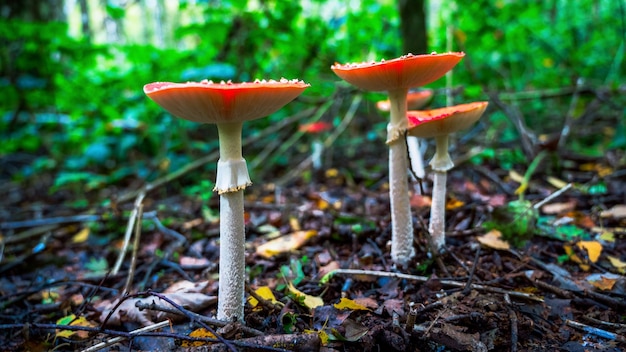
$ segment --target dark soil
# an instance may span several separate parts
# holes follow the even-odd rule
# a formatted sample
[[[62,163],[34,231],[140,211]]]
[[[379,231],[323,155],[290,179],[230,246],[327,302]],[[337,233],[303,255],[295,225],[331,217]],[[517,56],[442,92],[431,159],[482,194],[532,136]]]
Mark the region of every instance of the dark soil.
[[[476,240],[487,232],[481,226],[492,217],[493,211],[518,197],[512,193],[519,184],[496,165],[459,163],[448,179],[447,252],[435,260],[428,253],[428,236],[423,226],[428,223],[430,179],[424,179],[425,196],[412,195],[417,256],[407,269],[395,268],[389,255],[390,219],[385,167],[375,165],[386,162],[385,150],[365,151],[367,163],[346,162],[344,166],[291,180],[281,187],[257,184],[246,191],[248,293],[268,285],[279,303],[263,301],[255,307],[247,304],[245,322],[258,335],[235,324],[214,328],[238,350],[437,351],[624,351],[626,347],[626,281],[622,264],[626,259],[626,218],[623,213],[606,211],[626,203],[625,167],[612,161],[624,159],[623,152],[612,152],[601,158],[581,158],[556,153],[543,164],[533,177],[525,197],[535,204],[559,189],[548,182],[547,174],[580,185],[601,179],[607,190],[595,193],[577,186],[550,202],[552,209],[542,208],[538,216],[551,222],[547,228],[538,226],[532,237],[512,249],[495,249]],[[162,320],[138,321],[132,315],[116,324],[101,325],[105,309],[117,309],[111,302],[121,296],[129,274],[132,254],[128,253],[118,274],[109,272],[118,257],[133,201],[117,203],[111,195],[107,204],[82,208],[72,205],[81,192],[48,194],[49,182],[43,179],[26,186],[8,182],[1,186],[2,256],[0,263],[0,350],[80,350],[115,336],[130,337],[127,332]],[[205,203],[182,194],[176,182],[149,192],[143,203],[144,219],[129,299],[151,297],[180,281],[205,282],[199,293],[217,297],[219,251],[216,196]],[[101,350],[226,350],[230,344],[200,342],[192,348],[190,334],[201,326],[188,315],[179,315],[167,327],[106,347]],[[316,235],[299,248],[266,259],[254,251],[273,234],[290,234],[300,230],[315,230]],[[313,308],[291,295],[285,285],[290,282],[306,295],[322,297],[323,305]],[[325,273],[336,268],[376,271],[359,275],[337,274],[324,283],[319,283]],[[187,305],[188,309],[208,318],[216,315],[215,299],[200,308]],[[602,251],[597,261],[580,239],[600,243]],[[126,189],[108,189],[102,194],[121,195],[138,189],[130,183]],[[344,297],[368,309],[335,306]],[[181,309],[163,304],[146,310],[162,308]],[[397,278],[395,272],[415,276]],[[73,328],[75,333],[59,334]]]

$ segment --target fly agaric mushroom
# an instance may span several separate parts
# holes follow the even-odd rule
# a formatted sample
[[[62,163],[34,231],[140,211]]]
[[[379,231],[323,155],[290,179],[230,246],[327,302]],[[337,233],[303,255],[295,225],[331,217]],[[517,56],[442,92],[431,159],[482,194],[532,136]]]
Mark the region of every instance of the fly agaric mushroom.
[[[415,254],[413,243],[413,227],[410,209],[407,170],[407,152],[403,137],[407,127],[407,94],[410,87],[420,87],[441,78],[445,73],[451,69],[464,57],[464,53],[434,54],[416,55],[409,54],[390,60],[383,60],[376,62],[336,64],[331,67],[335,74],[349,83],[361,89],[369,91],[387,91],[390,102],[390,122],[387,127],[387,143],[389,147],[389,165],[390,195],[392,226],[392,242],[391,255],[394,262],[404,268]]]
[[[311,146],[311,159],[314,170],[320,170],[322,165],[321,158],[323,153],[324,145],[316,136],[323,132],[327,131],[332,128],[332,124],[327,122],[320,121],[304,124],[299,127],[299,131],[310,135],[315,136]]]
[[[195,122],[216,124],[218,129],[219,147],[220,155],[217,165],[217,173],[215,189],[220,195],[220,253],[218,306],[217,319],[243,322],[244,309],[245,261],[245,239],[243,190],[251,184],[245,159],[242,157],[241,138],[243,122],[263,117],[272,114],[301,94],[309,85],[302,81],[282,79],[278,81],[259,81],[240,83],[223,82],[217,83],[209,81],[182,83],[157,82],[144,85],[144,93],[164,109],[178,117]]]
[[[447,171],[454,166],[448,151],[448,137],[451,133],[468,128],[480,118],[486,109],[488,102],[476,102],[424,111],[408,111],[407,115],[408,127],[407,131],[408,135],[424,138],[436,138],[436,152],[430,163],[434,172],[434,180],[429,231],[431,238],[431,251],[437,256],[445,247],[445,202]]]
[[[406,138],[407,148],[410,160],[410,166],[415,174],[415,176],[421,179],[424,178],[425,174],[423,158],[419,145],[419,138],[412,136],[407,136]],[[425,90],[411,91],[407,94],[407,110],[417,110],[427,105],[433,97],[433,91],[429,89],[425,89]],[[390,107],[390,103],[388,99],[382,101],[378,101],[376,105],[380,111],[389,111]]]

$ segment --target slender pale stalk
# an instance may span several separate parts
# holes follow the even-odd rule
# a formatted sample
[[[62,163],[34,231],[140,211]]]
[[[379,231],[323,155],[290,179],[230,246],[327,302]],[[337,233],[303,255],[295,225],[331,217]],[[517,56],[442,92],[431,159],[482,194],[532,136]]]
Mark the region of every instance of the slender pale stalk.
[[[227,189],[218,188],[220,195],[220,247],[218,309],[217,318],[221,320],[243,322],[244,314],[245,257],[245,239],[243,190],[249,181],[242,184],[230,184]],[[220,185],[219,177],[225,177],[231,180],[238,180],[238,176],[228,175],[238,171],[224,166],[233,163],[240,166],[242,159],[246,174],[245,161],[242,156],[241,143],[242,123],[223,123],[218,125],[220,156],[218,163],[218,178],[216,185]],[[228,170],[219,170],[221,168],[225,168]]]
[[[448,135],[436,136],[436,152],[431,164],[434,175],[434,181],[429,228],[429,232],[431,237],[431,250],[435,256],[445,250],[445,215],[446,193],[447,171],[453,167],[453,163],[448,152]]]
[[[431,249],[434,254],[439,254],[445,245],[445,205],[446,191],[447,171],[433,171],[434,181],[432,197],[431,213],[431,217],[429,225],[429,232],[431,236]]]
[[[407,152],[404,134],[407,128],[407,88],[389,92],[390,108],[390,122],[387,129],[387,143],[389,147],[389,171],[392,238],[391,256],[394,262],[404,268],[415,255],[413,244],[413,227],[409,201]]]
[[[407,136],[406,139],[407,147],[410,159],[410,163],[411,169],[415,174],[416,177],[423,179],[425,175],[424,165],[422,153],[420,149],[420,142],[418,137],[411,136]]]

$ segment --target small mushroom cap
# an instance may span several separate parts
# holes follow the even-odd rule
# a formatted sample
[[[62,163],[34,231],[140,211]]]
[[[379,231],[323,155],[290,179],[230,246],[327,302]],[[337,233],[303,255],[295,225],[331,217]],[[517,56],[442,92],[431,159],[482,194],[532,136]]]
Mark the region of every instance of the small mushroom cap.
[[[319,133],[324,132],[331,129],[333,126],[331,123],[320,121],[316,122],[308,123],[299,126],[299,131],[310,134],[315,134]]]
[[[163,108],[175,116],[192,121],[202,123],[215,123],[242,122],[267,116],[275,112],[298,96],[310,85],[298,80],[288,80],[284,78],[278,81],[273,80],[238,83],[227,82],[215,83],[209,81],[181,83],[161,82],[150,83],[144,86],[144,93]]]
[[[378,62],[351,63],[345,64],[337,64],[330,66],[334,73],[347,82],[361,89],[368,91],[389,91],[406,88],[423,86],[440,78],[451,69],[466,55],[461,52],[455,53],[414,55],[409,54],[390,60],[382,60]]]
[[[422,138],[430,138],[450,134],[460,130],[467,129],[481,117],[489,103],[485,101],[458,105],[454,106],[422,111],[407,111],[408,126],[407,131],[409,135]]]
[[[410,91],[407,95],[407,109],[412,110],[419,109],[423,107],[432,99],[433,95],[433,91],[429,89],[414,91]],[[390,111],[390,103],[389,99],[381,101],[378,101],[376,105],[380,111]]]

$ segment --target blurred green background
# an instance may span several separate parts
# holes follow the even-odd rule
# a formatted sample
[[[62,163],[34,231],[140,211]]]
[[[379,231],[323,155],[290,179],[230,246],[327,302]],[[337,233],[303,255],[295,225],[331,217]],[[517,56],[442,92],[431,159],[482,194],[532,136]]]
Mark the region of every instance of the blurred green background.
[[[570,136],[561,142],[560,149],[596,157],[626,147],[624,61],[626,30],[625,0],[484,0],[462,1],[424,0],[411,1],[331,0],[284,1],[280,0],[195,0],[25,0],[0,4],[0,182],[40,190],[36,196],[87,201],[89,193],[104,199],[119,191],[115,188],[137,188],[218,149],[215,126],[200,126],[170,116],[143,95],[142,86],[152,81],[234,80],[299,78],[312,85],[301,97],[270,117],[245,124],[244,139],[261,136],[243,149],[254,181],[267,181],[283,174],[308,155],[310,137],[298,133],[298,124],[320,119],[339,126],[357,91],[344,84],[328,69],[333,63],[393,58],[409,52],[418,53],[464,51],[468,56],[452,71],[455,102],[496,99],[473,137],[461,140],[459,148],[472,139],[485,148],[476,162],[492,162],[505,169],[529,162],[541,144],[564,131]],[[384,138],[386,118],[374,105],[385,94],[365,93],[353,123],[336,141],[329,168],[347,159],[358,159],[364,149],[386,161]],[[184,193],[201,194],[210,189],[215,163],[210,163],[178,183]],[[301,120],[287,125],[268,136],[259,135],[265,128],[306,111]],[[445,78],[428,86],[437,92],[432,107],[445,105]],[[386,162],[376,165],[355,162],[353,166],[386,170]],[[516,115],[526,125],[526,133],[515,124]],[[523,139],[532,144],[530,150],[524,150]]]

